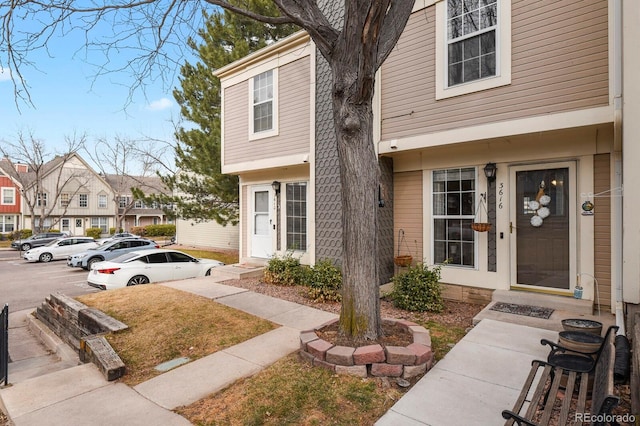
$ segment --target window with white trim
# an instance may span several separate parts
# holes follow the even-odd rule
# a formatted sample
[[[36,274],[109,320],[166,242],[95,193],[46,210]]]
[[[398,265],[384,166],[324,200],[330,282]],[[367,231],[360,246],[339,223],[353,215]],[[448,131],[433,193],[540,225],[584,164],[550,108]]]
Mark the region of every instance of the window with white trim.
[[[277,95],[278,77],[277,69],[273,69],[262,72],[249,80],[250,113],[249,136],[250,140],[274,136],[278,133]]]
[[[0,215],[0,233],[9,233],[14,231],[15,229],[15,216],[11,215]]]
[[[306,251],[307,247],[307,184],[303,182],[301,183],[286,183],[286,244],[287,250],[295,250]]]
[[[119,199],[119,208],[125,208],[129,205],[130,201],[130,197],[128,196],[120,196]]]
[[[108,202],[106,194],[99,194],[98,197],[98,208],[107,208],[107,202]]]
[[[446,0],[436,3],[436,100],[511,84],[511,0]]]
[[[448,87],[496,75],[496,35],[498,23],[497,6],[497,0],[447,0],[447,43]]]
[[[70,202],[70,194],[68,193],[61,193],[60,196],[60,207],[62,207],[63,208],[68,206]]]
[[[456,168],[433,171],[432,176],[433,256],[433,263],[438,265],[448,260],[448,264],[469,267],[475,267],[475,234],[471,227],[475,214],[474,210],[476,194],[476,171],[474,167],[468,168]]]
[[[78,199],[78,205],[79,207],[84,208],[88,207],[88,194],[79,194]]]
[[[100,228],[102,233],[107,233],[108,229],[107,228],[107,218],[105,217],[92,217],[91,220],[91,227],[94,228]]]
[[[37,193],[36,196],[36,206],[39,207],[46,207],[47,205],[47,199],[48,194],[46,193]]]
[[[14,205],[15,203],[15,188],[7,187],[3,187],[2,190],[2,195],[1,204],[4,205]]]

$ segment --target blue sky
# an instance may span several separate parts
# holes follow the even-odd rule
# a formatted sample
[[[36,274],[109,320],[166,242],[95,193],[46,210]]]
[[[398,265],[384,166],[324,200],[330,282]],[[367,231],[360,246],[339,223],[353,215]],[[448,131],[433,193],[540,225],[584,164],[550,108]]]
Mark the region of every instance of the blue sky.
[[[180,121],[179,108],[172,95],[173,88],[178,86],[179,66],[175,65],[147,79],[141,88],[136,90],[130,100],[130,88],[134,80],[127,72],[118,72],[97,76],[98,70],[96,66],[104,63],[104,52],[91,52],[87,54],[84,50],[84,33],[78,32],[52,38],[48,50],[32,51],[27,59],[35,65],[20,68],[27,82],[33,106],[14,98],[13,85],[6,67],[0,69],[0,140],[14,141],[18,132],[32,133],[39,139],[43,140],[51,153],[64,150],[64,136],[86,133],[90,142],[98,138],[112,139],[116,136],[129,139],[153,138],[169,142],[173,141],[174,123]],[[122,49],[117,56],[111,56],[110,69],[120,66],[135,54]],[[91,33],[92,38],[113,36],[113,30],[103,25],[104,29]],[[29,31],[32,24],[22,22],[23,28]],[[6,57],[0,57],[0,68],[6,63]],[[192,56],[189,61],[196,62]]]

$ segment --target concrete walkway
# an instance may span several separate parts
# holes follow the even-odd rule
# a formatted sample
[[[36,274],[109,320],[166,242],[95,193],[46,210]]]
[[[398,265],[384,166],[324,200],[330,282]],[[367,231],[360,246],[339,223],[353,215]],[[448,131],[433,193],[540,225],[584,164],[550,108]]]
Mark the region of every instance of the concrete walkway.
[[[322,324],[334,318],[334,314],[218,283],[210,277],[169,283],[165,285],[213,299],[220,303],[272,321],[281,327],[234,346],[176,368],[132,388],[120,383],[107,382],[92,364],[77,365],[70,368],[55,368],[53,363],[49,374],[30,377],[27,369],[17,375],[16,351],[22,351],[22,364],[43,362],[41,357],[58,356],[36,347],[29,349],[26,340],[35,339],[33,332],[20,335],[24,345],[11,343],[10,380],[15,384],[0,391],[0,401],[16,426],[55,425],[188,425],[188,421],[170,410],[194,402],[225,387],[241,378],[250,376],[299,348],[299,332]],[[474,328],[406,394],[378,421],[377,425],[475,425],[502,424],[501,411],[511,407],[517,397],[533,359],[546,357],[547,350],[539,343],[541,338],[556,339],[557,332],[488,319],[484,319]]]

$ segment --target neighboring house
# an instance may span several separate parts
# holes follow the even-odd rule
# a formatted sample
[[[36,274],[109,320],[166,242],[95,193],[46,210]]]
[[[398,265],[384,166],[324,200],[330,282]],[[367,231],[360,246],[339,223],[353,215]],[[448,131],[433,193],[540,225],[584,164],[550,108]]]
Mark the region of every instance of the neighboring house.
[[[21,208],[21,194],[19,185],[6,173],[4,172],[2,167],[0,165],[0,234],[8,234],[20,228]]]
[[[210,221],[196,222],[195,220],[183,219],[176,219],[176,243],[183,245],[195,246],[237,251],[239,247],[239,237],[238,226],[230,224],[226,226],[221,225],[214,221]]]
[[[101,228],[104,234],[108,234],[109,228],[113,226],[115,209],[107,202],[112,191],[107,182],[103,179],[76,153],[65,159],[59,156],[44,164],[39,168],[37,173],[28,165],[17,165],[14,180],[23,183],[24,199],[21,206],[22,222],[20,229],[37,229],[46,230],[54,228],[64,232],[69,232],[74,235],[84,235],[87,228]],[[34,205],[35,213],[35,223],[32,223],[32,216],[28,205],[29,201]],[[41,224],[42,211],[46,217]]]
[[[442,281],[449,284],[448,295],[487,294],[494,289],[527,291],[572,296],[577,285],[583,288],[582,296],[604,310],[640,310],[640,265],[638,261],[640,218],[635,212],[640,204],[640,195],[623,193],[623,182],[639,182],[640,169],[631,162],[640,157],[640,81],[634,77],[640,61],[635,42],[640,37],[638,25],[622,25],[621,17],[639,16],[639,2],[567,0],[563,2],[482,1],[472,11],[459,0],[419,0],[399,42],[377,75],[374,136],[382,170],[379,223],[381,276],[385,281],[394,273],[393,254],[408,254],[431,265],[450,261],[442,270]],[[307,264],[323,258],[341,259],[340,193],[330,95],[331,77],[325,63],[306,34],[302,31],[216,71],[222,85],[222,171],[240,176],[240,258],[260,260],[292,250]],[[475,221],[492,223],[489,232],[475,232],[470,225]]]
[[[132,188],[139,188],[145,195],[160,194],[165,194],[169,193],[159,177],[153,176],[138,176],[107,174],[105,178],[112,188],[113,192],[110,203],[117,207],[116,227],[120,228],[124,231],[130,231],[132,227],[140,227],[151,225],[173,223],[173,219],[168,219],[163,209],[155,203],[151,205],[145,204],[142,200],[136,199],[132,193]]]

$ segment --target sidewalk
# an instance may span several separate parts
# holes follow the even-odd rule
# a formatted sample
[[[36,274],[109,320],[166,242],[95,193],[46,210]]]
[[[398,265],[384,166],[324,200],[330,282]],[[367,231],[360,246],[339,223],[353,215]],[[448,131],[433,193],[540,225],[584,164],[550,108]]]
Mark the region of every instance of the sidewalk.
[[[272,321],[281,327],[237,345],[184,365],[131,388],[121,383],[107,382],[92,364],[79,365],[21,381],[11,379],[16,362],[10,364],[9,377],[15,384],[0,391],[0,400],[15,425],[139,425],[188,425],[189,421],[169,410],[189,404],[226,387],[238,379],[250,376],[299,348],[299,332],[322,324],[336,316],[330,313],[242,289],[215,283],[210,277],[169,283],[165,285],[204,296],[226,305]],[[500,411],[511,406],[523,384],[532,359],[546,357],[546,351],[539,343],[541,338],[557,338],[556,332],[486,319],[482,321],[473,329],[427,374],[378,421],[377,425],[484,425],[501,423]]]

